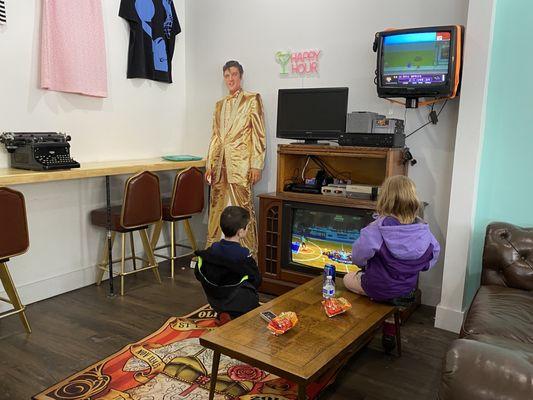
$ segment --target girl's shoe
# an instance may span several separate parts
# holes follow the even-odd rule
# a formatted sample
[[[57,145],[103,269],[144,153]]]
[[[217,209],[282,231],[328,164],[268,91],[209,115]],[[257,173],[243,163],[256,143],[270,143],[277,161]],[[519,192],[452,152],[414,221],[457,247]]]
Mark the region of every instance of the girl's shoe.
[[[396,326],[393,319],[389,318],[383,323],[382,334],[382,345],[386,354],[390,354],[394,350],[396,346]]]

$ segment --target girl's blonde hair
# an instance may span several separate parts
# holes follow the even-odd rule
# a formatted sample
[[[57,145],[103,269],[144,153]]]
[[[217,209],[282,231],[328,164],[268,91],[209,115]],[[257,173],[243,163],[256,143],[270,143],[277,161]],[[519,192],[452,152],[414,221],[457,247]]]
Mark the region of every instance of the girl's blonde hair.
[[[401,175],[396,175],[386,179],[382,185],[377,204],[376,210],[379,215],[384,216],[392,216],[398,219],[401,224],[409,224],[414,222],[418,215],[420,203],[416,193],[416,188],[414,182],[408,177]]]

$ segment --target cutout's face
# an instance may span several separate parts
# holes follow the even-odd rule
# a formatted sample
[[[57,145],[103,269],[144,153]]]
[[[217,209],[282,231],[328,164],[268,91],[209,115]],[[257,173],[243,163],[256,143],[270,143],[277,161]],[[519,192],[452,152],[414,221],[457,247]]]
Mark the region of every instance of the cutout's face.
[[[223,75],[225,83],[230,93],[232,94],[239,90],[241,87],[241,78],[239,70],[237,67],[231,67],[225,70]]]

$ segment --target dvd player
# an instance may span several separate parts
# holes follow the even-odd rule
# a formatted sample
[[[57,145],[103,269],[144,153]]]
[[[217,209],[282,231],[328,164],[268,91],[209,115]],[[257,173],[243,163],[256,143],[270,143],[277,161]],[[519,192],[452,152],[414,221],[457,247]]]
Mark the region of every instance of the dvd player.
[[[405,145],[405,134],[373,133],[341,133],[338,140],[339,146],[349,146],[372,147],[395,148],[403,148]]]
[[[314,184],[297,184],[291,183],[293,184],[287,184],[285,187],[285,191],[300,193],[317,194],[321,194],[321,186],[318,186]]]

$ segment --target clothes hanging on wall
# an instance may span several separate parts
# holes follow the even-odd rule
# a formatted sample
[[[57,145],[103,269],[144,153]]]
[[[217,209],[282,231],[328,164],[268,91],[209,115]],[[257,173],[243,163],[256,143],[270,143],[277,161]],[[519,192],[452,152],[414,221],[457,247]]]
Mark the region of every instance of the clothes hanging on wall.
[[[42,31],[41,54],[41,88],[50,90],[70,92],[99,97],[107,97],[107,76],[105,42],[101,0],[42,0]]]
[[[5,0],[0,0],[0,24],[6,24],[7,20],[6,15]]]
[[[119,16],[128,21],[130,28],[130,33],[127,78],[144,78],[168,83],[172,83],[171,67],[175,44],[175,36],[180,33],[181,29],[172,0],[122,0],[120,5]]]

